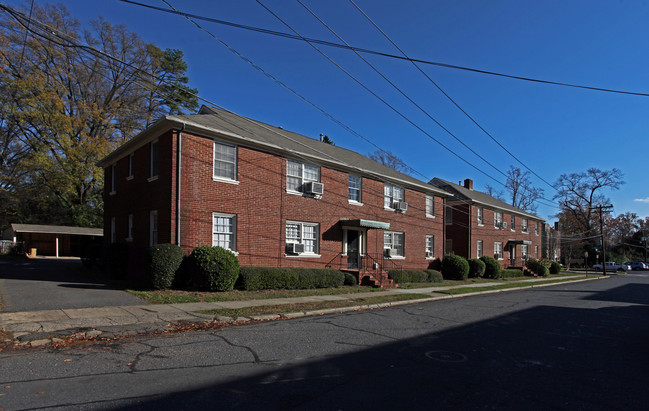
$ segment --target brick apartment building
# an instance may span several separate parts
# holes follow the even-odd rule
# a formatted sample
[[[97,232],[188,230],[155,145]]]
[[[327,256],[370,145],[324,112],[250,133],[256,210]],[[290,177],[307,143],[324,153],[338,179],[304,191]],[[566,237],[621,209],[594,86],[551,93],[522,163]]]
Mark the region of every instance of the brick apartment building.
[[[163,118],[100,161],[99,165],[105,169],[105,243],[126,242],[136,255],[150,245],[161,243],[177,243],[188,252],[199,245],[217,245],[234,251],[243,266],[329,267],[346,269],[365,275],[369,273],[377,276],[392,267],[425,269],[434,258],[442,256],[444,244],[443,203],[449,195],[446,191],[384,166],[360,154],[219,109],[203,107],[199,114],[170,116]]]
[[[467,178],[463,184],[456,184],[437,178],[435,178],[429,183],[454,195],[447,199],[447,209],[445,213],[446,234],[445,253],[453,253],[468,258],[478,258],[483,255],[495,256],[503,268],[514,267],[522,267],[527,258],[542,258],[542,231],[545,220],[512,206],[487,194],[473,190],[473,180]]]

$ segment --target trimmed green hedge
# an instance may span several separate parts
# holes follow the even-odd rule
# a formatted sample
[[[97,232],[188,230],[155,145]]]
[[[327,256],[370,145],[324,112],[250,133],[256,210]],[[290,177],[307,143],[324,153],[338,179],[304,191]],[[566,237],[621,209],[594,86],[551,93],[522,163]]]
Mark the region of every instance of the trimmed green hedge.
[[[392,279],[395,283],[399,284],[406,283],[419,283],[430,282],[435,283],[442,282],[443,278],[441,272],[434,270],[388,270],[388,278]]]
[[[454,280],[465,280],[468,278],[469,268],[469,264],[466,259],[460,256],[453,254],[448,254],[443,257],[442,262],[442,273],[445,279]]]
[[[502,269],[500,264],[495,258],[488,256],[483,256],[479,259],[485,263],[485,272],[483,276],[487,278],[497,279],[500,278]]]
[[[239,279],[236,284],[236,289],[247,290],[284,289],[303,289],[318,288],[339,287],[345,284],[346,277],[341,271],[332,269],[299,268],[277,267],[241,267]],[[357,283],[355,277],[350,274],[352,278],[346,281],[353,281],[354,286]]]
[[[550,274],[559,274],[561,270],[561,266],[558,262],[554,261],[553,260],[550,264],[549,271]]]
[[[519,269],[503,269],[500,274],[501,278],[506,278],[523,277],[523,271]]]
[[[174,244],[159,244],[146,249],[147,259],[147,271],[149,274],[151,284],[154,289],[167,289],[171,288],[176,276],[176,274],[179,270],[183,261],[184,255],[182,248]]]
[[[525,264],[528,269],[532,271],[536,274],[544,277],[548,275],[549,274],[549,270],[545,263],[543,261],[535,259],[531,259],[527,260]],[[548,264],[549,266],[549,261]]]
[[[478,278],[483,277],[485,272],[486,266],[484,262],[478,259],[470,259],[469,261],[468,259],[469,267],[469,277],[474,278]]]
[[[194,249],[188,259],[188,267],[190,271],[190,277],[193,285],[201,289],[205,289],[209,291],[223,291],[232,290],[239,275],[240,266],[237,257],[230,251],[220,247],[201,246]]]

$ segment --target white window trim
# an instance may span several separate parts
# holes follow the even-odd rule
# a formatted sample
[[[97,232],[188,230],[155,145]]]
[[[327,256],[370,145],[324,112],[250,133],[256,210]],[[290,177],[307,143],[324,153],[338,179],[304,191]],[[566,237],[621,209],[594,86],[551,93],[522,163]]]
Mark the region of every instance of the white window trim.
[[[495,258],[499,261],[504,260],[504,254],[503,243],[501,242],[494,242],[493,249],[494,258]],[[496,253],[496,244],[500,244],[500,257],[495,257]]]
[[[129,214],[127,218],[127,238],[124,240],[128,242],[133,242],[133,228],[134,218],[133,214]]]
[[[304,226],[313,226],[317,228],[316,242],[316,246],[317,252],[306,252],[298,254],[291,254],[285,253],[285,257],[292,258],[321,258],[320,250],[321,244],[321,237],[320,224],[318,223],[305,222],[301,221],[287,220],[285,224],[285,234],[286,232],[286,225],[291,224],[301,225],[300,232],[300,241],[297,243],[303,243],[304,240],[303,235],[304,230],[303,229]],[[285,239],[284,245],[286,248],[286,244],[293,243],[293,241],[289,242],[287,237]]]
[[[511,225],[510,230],[513,232],[515,232],[515,226],[516,218],[513,214],[510,219],[510,223]]]
[[[430,195],[426,195],[426,208],[425,213],[427,218],[435,218],[435,201],[434,196]],[[429,212],[428,204],[429,200],[429,198],[432,206],[432,214],[430,213]]]
[[[384,196],[383,194],[384,202],[384,209],[387,210],[393,211],[397,210],[393,206],[395,202],[400,201],[406,202],[405,201],[405,187],[390,183],[385,182],[384,185]],[[388,186],[392,187],[391,188],[391,192],[389,206],[385,206],[385,199],[386,197],[385,192],[385,188]],[[402,194],[402,198],[400,199],[395,199],[394,195],[394,191],[395,187],[400,189]]]
[[[231,243],[234,245],[234,249],[224,248],[233,253],[237,256],[240,254],[237,250],[237,215],[233,214],[213,212],[212,215],[212,246],[217,246],[214,241],[214,233],[215,235],[214,226],[214,218],[219,217],[232,218],[232,239]]]
[[[343,242],[342,255],[347,255],[348,250],[347,247],[348,246],[347,241],[347,234],[349,230],[357,231],[359,236],[359,256],[365,256],[367,248],[367,228],[350,227],[342,226],[343,234]]]
[[[217,140],[214,140],[212,155],[212,169],[213,173],[212,177],[213,181],[217,181],[222,182],[233,184],[239,184],[238,177],[238,146],[230,144],[227,144]],[[217,144],[234,148],[234,161],[233,178],[229,178],[220,176],[216,176],[214,172],[215,170],[215,158],[216,146]]]
[[[527,218],[522,218],[521,223],[521,232],[524,233],[529,233],[529,222]]]
[[[502,224],[504,220],[504,214],[502,211],[498,211],[494,210],[494,228],[499,230],[502,229]],[[500,214],[500,218],[495,217]],[[499,228],[498,224],[499,222],[501,226]]]
[[[386,233],[387,234],[391,234],[392,236],[395,234],[401,234],[403,243],[402,245],[403,249],[403,253],[402,255],[386,257],[387,258],[394,260],[405,260],[406,247],[405,246],[405,232],[389,231],[384,231],[384,237]],[[392,239],[391,244],[394,245],[394,237],[392,237]],[[384,250],[388,248],[385,247],[385,238],[384,241]]]
[[[483,256],[484,254],[484,241],[482,240],[477,240],[476,245],[476,258],[479,258]]]
[[[110,167],[111,179],[111,190],[108,195],[115,195],[116,193],[116,164],[112,164]]]
[[[425,252],[429,251],[428,250],[428,248],[427,241],[428,243],[428,238],[432,238],[432,246],[430,251],[432,255],[433,256],[426,257],[427,260],[431,260],[435,259],[435,249],[434,251],[435,245],[435,235],[426,235],[425,238]]]
[[[484,226],[484,207],[477,206],[477,222],[478,226]]]
[[[158,179],[159,175],[159,170],[160,162],[159,164],[160,154],[160,149],[159,140],[153,140],[149,145],[149,158],[150,162],[149,166],[149,177],[146,181],[153,181]],[[157,143],[157,159],[156,159],[158,167],[157,174],[153,175],[154,169],[154,159],[153,146]]]
[[[128,165],[128,174],[126,178],[126,180],[132,180],[134,177],[134,153],[132,153],[127,157]]]
[[[362,206],[363,205],[362,200],[363,200],[362,191],[362,176],[355,174],[349,174],[348,177],[348,203],[354,205],[358,205]],[[349,196],[350,185],[350,181],[349,181],[351,177],[356,177],[359,179],[358,196],[360,200],[360,201],[350,199]]]
[[[446,205],[445,210],[444,221],[445,225],[452,225],[453,223],[453,207],[449,205]]]
[[[296,190],[289,188],[288,183],[288,178],[291,177],[297,178],[299,176],[289,176],[288,171],[289,165],[289,161],[301,165],[301,174],[299,177],[301,181],[300,187],[302,190],[307,182],[316,182],[320,183],[322,179],[322,173],[321,166],[313,163],[307,163],[290,158],[286,158],[285,169],[286,173],[285,174],[286,192],[290,194],[318,198],[318,199],[322,197],[321,195],[313,195],[306,193],[303,191]],[[304,175],[304,171],[305,165],[319,168],[318,169],[318,180],[305,179]]]

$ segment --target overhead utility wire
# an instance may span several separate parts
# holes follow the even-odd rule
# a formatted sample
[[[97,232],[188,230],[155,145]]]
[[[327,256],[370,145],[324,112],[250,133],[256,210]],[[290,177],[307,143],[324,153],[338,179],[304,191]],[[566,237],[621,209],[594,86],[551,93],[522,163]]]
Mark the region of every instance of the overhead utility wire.
[[[448,68],[490,75],[519,80],[559,86],[576,88],[596,91],[647,97],[649,97],[649,93],[645,93],[612,89],[545,80],[507,74],[461,66],[419,59],[410,58],[353,46],[348,46],[341,44],[322,40],[307,38],[277,31],[250,26],[183,12],[163,8],[130,0],[119,0],[123,2],[173,14],[183,15],[191,18],[228,26],[272,35],[296,40],[309,41],[318,44],[344,49],[352,49],[364,53],[402,60]]]
[[[314,45],[307,41],[307,43],[326,58],[333,64],[346,74],[358,84],[392,110],[410,124],[458,158],[479,172],[503,186],[504,184],[492,176],[482,170],[455,152],[414,122],[404,114],[388,102],[373,91],[323,52]],[[289,28],[297,33],[291,26],[286,23],[269,10],[270,9],[265,8],[270,12]],[[258,3],[264,6],[257,0]]]
[[[493,141],[519,163],[534,175],[553,189],[557,190],[555,187],[531,169],[519,159],[504,146],[484,128],[467,112],[447,93],[426,73],[420,68],[418,64],[414,61],[371,19],[353,0],[349,0],[352,5],[389,41],[404,57],[408,59],[415,68],[424,76],[472,122]]]

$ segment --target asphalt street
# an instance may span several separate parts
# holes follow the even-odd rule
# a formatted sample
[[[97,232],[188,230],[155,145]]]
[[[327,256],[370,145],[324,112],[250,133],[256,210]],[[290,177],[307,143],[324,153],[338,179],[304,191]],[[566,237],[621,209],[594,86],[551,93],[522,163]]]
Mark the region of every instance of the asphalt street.
[[[60,309],[112,306],[142,305],[147,303],[123,291],[115,289],[101,281],[95,280],[82,273],[83,268],[79,259],[57,259],[37,258],[14,260],[0,259],[0,298],[3,312],[15,312]]]
[[[206,408],[259,409],[485,409],[634,410],[646,409],[649,360],[647,319],[649,315],[649,275],[635,273],[598,280],[517,291],[481,295],[384,309],[228,327],[216,330],[131,339],[110,344],[12,352],[0,354],[0,407],[6,410],[37,409],[202,409]]]

